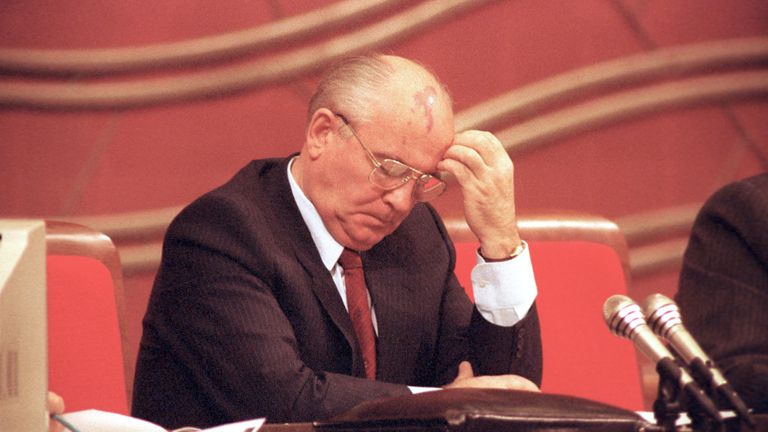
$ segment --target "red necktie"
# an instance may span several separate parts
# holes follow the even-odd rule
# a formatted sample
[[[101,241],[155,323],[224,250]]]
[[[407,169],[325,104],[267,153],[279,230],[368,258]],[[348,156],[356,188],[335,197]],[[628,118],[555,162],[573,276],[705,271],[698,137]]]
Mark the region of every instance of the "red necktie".
[[[372,322],[371,311],[368,302],[368,297],[360,255],[355,251],[345,248],[342,253],[339,262],[344,270],[347,302],[348,309],[363,357],[365,367],[366,377],[375,381],[376,373],[376,339]]]

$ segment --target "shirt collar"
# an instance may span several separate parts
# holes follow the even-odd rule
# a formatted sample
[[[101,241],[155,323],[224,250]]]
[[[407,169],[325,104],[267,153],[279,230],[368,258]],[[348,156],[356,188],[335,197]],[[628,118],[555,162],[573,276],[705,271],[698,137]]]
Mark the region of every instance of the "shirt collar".
[[[293,197],[298,207],[302,217],[309,230],[315,245],[326,268],[330,271],[337,262],[343,250],[343,246],[334,239],[325,226],[317,210],[301,189],[295,180],[291,172],[291,168],[294,162],[296,157],[290,160],[287,170],[288,179]]]

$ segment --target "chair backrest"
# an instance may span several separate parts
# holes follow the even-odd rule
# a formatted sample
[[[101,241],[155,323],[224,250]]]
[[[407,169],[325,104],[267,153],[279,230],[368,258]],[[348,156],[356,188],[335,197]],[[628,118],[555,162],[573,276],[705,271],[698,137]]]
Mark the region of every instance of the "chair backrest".
[[[529,245],[538,290],[537,305],[541,323],[544,368],[542,391],[577,396],[635,410],[643,410],[642,390],[637,355],[631,344],[612,335],[603,320],[602,307],[606,299],[614,294],[627,294],[629,283],[627,244],[622,233],[616,224],[604,218],[589,215],[553,214],[518,219],[518,224],[521,236]],[[455,243],[457,254],[456,274],[463,286],[471,292],[470,272],[474,264],[478,242],[463,220],[450,220],[445,223]]]
[[[129,414],[130,387],[126,385],[127,367],[125,362],[128,342],[123,331],[124,312],[122,271],[116,248],[108,236],[83,226],[64,222],[46,221],[48,324],[49,389],[64,397],[67,411],[94,408],[124,414]]]

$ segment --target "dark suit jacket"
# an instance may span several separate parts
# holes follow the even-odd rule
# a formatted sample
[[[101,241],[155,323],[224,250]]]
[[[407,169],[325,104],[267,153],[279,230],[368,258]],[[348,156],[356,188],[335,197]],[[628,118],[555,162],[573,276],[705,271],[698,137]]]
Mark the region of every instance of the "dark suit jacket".
[[[133,415],[172,429],[183,425],[207,426],[265,415],[272,422],[315,420],[335,415],[371,398],[409,393],[407,386],[441,386],[454,380],[460,360],[470,358],[479,374],[515,373],[524,375],[538,384],[541,378],[541,350],[538,318],[534,307],[518,325],[508,328],[494,326],[480,317],[453,275],[454,250],[442,223],[431,206],[419,204],[396,231],[362,255],[366,280],[378,320],[377,359],[377,381],[365,380],[361,355],[349,316],[293,199],[287,177],[288,159],[253,161],[226,184],[194,201],[173,220],[165,238],[162,261],[145,316],[134,389]]]
[[[768,173],[727,185],[710,198],[697,216],[685,254],[679,289],[676,297],[685,324],[704,350],[719,366],[728,380],[749,406],[759,412],[768,412]]]

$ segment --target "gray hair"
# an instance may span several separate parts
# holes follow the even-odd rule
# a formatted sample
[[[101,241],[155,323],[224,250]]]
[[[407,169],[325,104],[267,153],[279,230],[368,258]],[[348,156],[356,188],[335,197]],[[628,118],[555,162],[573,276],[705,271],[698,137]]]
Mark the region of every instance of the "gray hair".
[[[308,111],[308,120],[319,108],[326,108],[343,115],[350,121],[366,122],[372,120],[369,108],[381,99],[381,89],[388,83],[389,79],[395,71],[393,66],[385,60],[382,54],[372,54],[346,58],[334,64],[323,76],[309,104]]]

